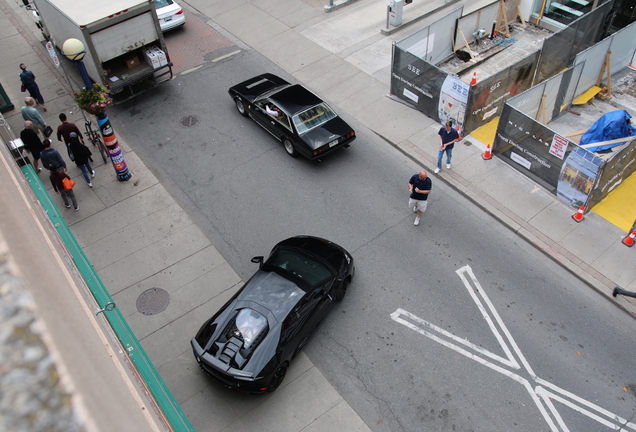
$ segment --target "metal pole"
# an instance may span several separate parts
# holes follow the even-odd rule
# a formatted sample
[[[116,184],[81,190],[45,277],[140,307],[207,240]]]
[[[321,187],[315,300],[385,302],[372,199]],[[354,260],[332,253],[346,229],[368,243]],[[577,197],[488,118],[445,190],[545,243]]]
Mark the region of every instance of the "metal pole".
[[[64,65],[62,61],[58,62],[62,68],[63,71],[69,85],[71,92],[71,93],[75,93],[72,82]],[[82,115],[85,122],[88,120],[83,110],[78,107],[78,109]]]
[[[97,122],[105,145],[119,181],[127,181],[132,177],[132,173],[128,169],[122,150],[118,143],[116,135],[110,123],[108,115],[104,112],[100,114],[96,114]],[[77,64],[86,89],[89,90],[93,88],[93,84],[81,59],[73,61]],[[70,58],[65,54],[66,58]]]
[[[77,62],[80,73],[86,89],[91,89],[93,85],[92,81],[88,75],[86,68],[82,60],[77,61]]]

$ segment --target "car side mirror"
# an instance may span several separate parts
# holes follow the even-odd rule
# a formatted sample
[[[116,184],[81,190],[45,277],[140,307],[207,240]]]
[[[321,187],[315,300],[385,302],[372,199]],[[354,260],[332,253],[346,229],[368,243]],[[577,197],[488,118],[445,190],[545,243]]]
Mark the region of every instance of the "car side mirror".
[[[263,256],[255,256],[257,257],[253,257],[251,260],[252,263],[257,263],[259,264],[259,268],[262,267],[264,258]]]

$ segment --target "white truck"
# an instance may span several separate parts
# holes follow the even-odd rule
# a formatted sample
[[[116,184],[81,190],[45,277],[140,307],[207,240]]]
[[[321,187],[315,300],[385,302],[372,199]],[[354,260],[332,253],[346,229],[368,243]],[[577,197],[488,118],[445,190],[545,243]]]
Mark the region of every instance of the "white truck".
[[[60,51],[65,41],[70,38],[80,39],[86,48],[86,53],[83,61],[89,77],[95,82],[106,86],[114,97],[115,103],[127,100],[172,78],[172,65],[170,61],[154,4],[152,0],[33,0],[42,21],[44,35],[55,43]]]

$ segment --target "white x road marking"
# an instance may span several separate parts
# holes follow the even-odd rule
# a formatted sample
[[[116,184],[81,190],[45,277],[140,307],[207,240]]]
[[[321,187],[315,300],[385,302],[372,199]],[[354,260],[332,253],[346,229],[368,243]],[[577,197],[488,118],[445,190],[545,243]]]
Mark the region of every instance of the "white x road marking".
[[[488,297],[473,273],[471,267],[467,265],[456,271],[490,328],[505,353],[505,357],[500,356],[457,336],[402,309],[398,309],[390,315],[393,320],[425,336],[522,384],[528,392],[553,432],[570,432],[552,401],[557,401],[613,430],[629,432],[636,430],[635,424],[536,376]],[[535,385],[510,369],[521,370],[519,362],[521,363]],[[455,344],[447,338],[463,346]],[[483,304],[479,297],[483,298]],[[518,360],[513,355],[513,351]]]

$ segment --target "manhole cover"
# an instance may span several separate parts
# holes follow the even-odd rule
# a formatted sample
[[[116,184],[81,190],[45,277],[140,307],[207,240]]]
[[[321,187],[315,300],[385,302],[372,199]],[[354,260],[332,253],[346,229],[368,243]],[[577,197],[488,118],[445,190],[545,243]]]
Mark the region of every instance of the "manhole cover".
[[[157,314],[165,310],[170,300],[169,294],[165,290],[158,288],[154,288],[147,290],[140,295],[137,301],[137,308],[140,313],[147,315],[152,315]]]
[[[184,127],[192,127],[199,123],[199,118],[196,116],[186,116],[181,119],[180,124]]]

